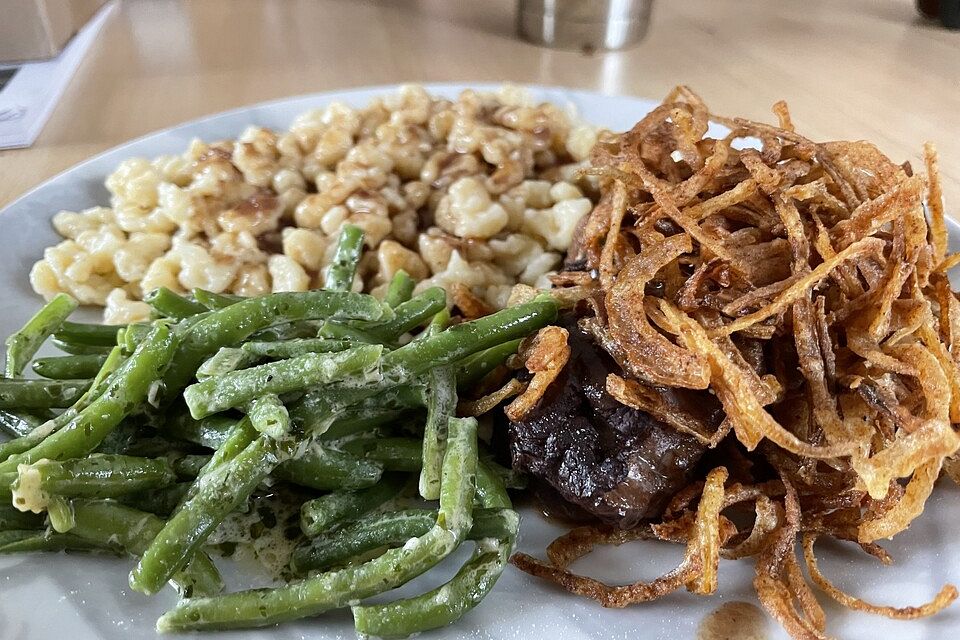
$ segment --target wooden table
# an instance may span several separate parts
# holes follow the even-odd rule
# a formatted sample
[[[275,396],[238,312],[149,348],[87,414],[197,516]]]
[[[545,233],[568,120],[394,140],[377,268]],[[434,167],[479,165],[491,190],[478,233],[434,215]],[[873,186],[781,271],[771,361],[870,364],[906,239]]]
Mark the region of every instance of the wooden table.
[[[660,98],[676,83],[690,84],[719,113],[768,119],[770,105],[782,98],[788,100],[799,129],[815,139],[870,139],[897,161],[909,159],[918,167],[922,141],[933,140],[939,145],[948,205],[960,203],[960,35],[919,21],[911,0],[660,0],[655,7],[649,35],[641,45],[625,52],[588,55],[575,51],[555,51],[523,43],[513,35],[513,0],[193,0],[125,0],[101,33],[36,144],[30,149],[0,152],[0,207],[40,182],[91,155],[146,132],[217,111],[279,97],[353,86],[411,81],[507,81],[557,85]]]

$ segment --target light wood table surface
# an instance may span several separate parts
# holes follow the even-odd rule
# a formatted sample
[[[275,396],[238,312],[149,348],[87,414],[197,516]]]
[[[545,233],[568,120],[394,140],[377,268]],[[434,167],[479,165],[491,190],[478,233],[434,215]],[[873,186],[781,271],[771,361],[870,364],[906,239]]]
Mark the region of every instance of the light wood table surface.
[[[209,113],[279,97],[339,88],[406,81],[510,81],[574,87],[660,99],[677,82],[691,85],[719,113],[769,119],[769,107],[780,98],[788,100],[799,130],[816,139],[871,139],[896,161],[911,160],[919,168],[922,142],[933,139],[939,146],[949,210],[960,211],[960,35],[919,21],[911,0],[658,0],[648,37],[641,45],[623,52],[593,55],[541,48],[519,41],[513,34],[514,0],[123,0],[83,63],[33,148],[0,152],[0,207],[39,183],[87,157],[133,137]]]

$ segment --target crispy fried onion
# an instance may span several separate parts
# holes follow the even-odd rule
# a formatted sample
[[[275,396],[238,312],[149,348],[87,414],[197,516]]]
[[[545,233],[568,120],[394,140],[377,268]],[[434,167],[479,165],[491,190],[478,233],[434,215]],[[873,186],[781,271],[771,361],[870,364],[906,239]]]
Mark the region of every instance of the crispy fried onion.
[[[602,136],[582,174],[597,177],[601,201],[578,229],[566,263],[572,270],[553,282],[561,298],[623,370],[608,375],[605,388],[613,398],[699,440],[713,464],[723,464],[732,477],[722,507],[739,513],[715,517],[723,558],[757,557],[755,586],[764,607],[796,638],[825,638],[824,614],[802,574],[794,546],[803,533],[807,566],[816,586],[846,606],[902,618],[932,614],[957,598],[952,586],[923,607],[901,609],[869,605],[838,591],[819,574],[811,552],[816,535],[851,541],[884,563],[890,559],[875,542],[896,535],[921,515],[941,471],[960,482],[960,300],[946,273],[960,263],[960,253],[948,254],[947,224],[937,157],[932,144],[924,147],[925,177],[897,164],[868,142],[813,142],[797,132],[786,103],[773,106],[778,125],[711,115],[702,100],[686,87],[679,87],[626,134]],[[712,583],[693,584],[704,552],[692,536],[696,515],[689,507],[703,491],[703,478],[695,478],[669,502],[662,521],[634,532],[580,533],[581,546],[557,541],[548,566],[526,556],[525,568],[614,607],[654,597],[685,585],[707,592]],[[635,536],[687,543],[689,556],[679,568],[654,582],[615,588],[569,573],[556,549],[573,549],[571,558],[585,554],[592,544],[617,543]],[[684,398],[715,395],[725,414],[705,421],[672,401],[682,392]],[[727,126],[724,137],[708,137],[708,120]]]
[[[521,420],[539,401],[548,387],[560,373],[570,356],[570,348],[567,341],[569,335],[566,329],[554,326],[549,326],[540,330],[534,337],[528,348],[521,348],[527,370],[534,374],[526,389],[506,407],[505,412],[509,419],[516,421]]]
[[[619,586],[611,586],[593,578],[572,573],[566,568],[571,562],[592,550],[596,544],[619,544],[631,540],[655,536],[648,528],[627,532],[609,531],[603,534],[590,535],[598,529],[584,529],[562,542],[556,541],[550,554],[550,564],[523,553],[516,553],[510,562],[526,573],[549,580],[567,591],[593,599],[605,607],[619,608],[655,599],[684,587],[696,594],[705,595],[715,592],[717,585],[717,572],[722,544],[721,521],[720,512],[724,503],[724,484],[727,478],[727,470],[718,466],[707,475],[688,540],[684,559],[678,567],[651,582],[640,582]]]
[[[473,319],[488,315],[494,310],[484,301],[474,294],[470,287],[462,283],[453,283],[448,287],[448,291],[455,306],[461,311],[464,318],[469,319]]]
[[[776,421],[764,408],[749,380],[749,375],[739,364],[734,362],[709,336],[704,328],[669,302],[660,299],[660,309],[669,320],[677,326],[681,339],[691,351],[702,355],[710,365],[711,374],[710,381],[711,387],[719,398],[727,415],[732,421],[738,438],[748,450],[752,450],[766,437],[781,447],[798,455],[813,458],[833,458],[850,454],[853,449],[852,443],[844,443],[836,445],[818,446],[802,441]]]
[[[610,336],[622,349],[618,359],[631,374],[652,383],[699,389],[707,388],[709,382],[709,371],[707,363],[695,353],[677,346],[651,326],[643,303],[646,285],[661,269],[691,248],[690,238],[679,233],[644,249],[627,264],[606,296],[606,310],[608,315]]]
[[[815,585],[831,598],[847,608],[883,616],[895,619],[907,620],[930,616],[940,611],[952,603],[958,596],[957,588],[951,584],[945,585],[931,601],[919,606],[896,607],[871,604],[861,599],[843,592],[827,579],[820,570],[814,551],[814,545],[819,536],[815,533],[806,533],[803,537],[803,554],[808,572]]]
[[[825,279],[834,269],[848,260],[859,257],[870,252],[876,252],[882,249],[883,241],[873,238],[863,238],[823,262],[806,276],[796,281],[780,294],[769,304],[759,310],[735,320],[715,330],[714,335],[729,335],[735,332],[743,330],[786,310],[794,302]]]
[[[461,401],[458,405],[458,414],[462,416],[473,417],[484,414],[492,410],[507,399],[515,396],[523,392],[528,387],[524,383],[512,377],[500,388],[477,399]]]
[[[777,620],[794,639],[823,639],[827,637],[824,632],[825,621],[823,613],[799,572],[795,552],[795,542],[800,531],[801,519],[799,500],[795,488],[783,477],[786,490],[784,500],[784,523],[770,537],[768,542],[757,557],[755,568],[754,586],[761,604],[773,618]],[[795,599],[800,603],[800,609],[795,605]]]

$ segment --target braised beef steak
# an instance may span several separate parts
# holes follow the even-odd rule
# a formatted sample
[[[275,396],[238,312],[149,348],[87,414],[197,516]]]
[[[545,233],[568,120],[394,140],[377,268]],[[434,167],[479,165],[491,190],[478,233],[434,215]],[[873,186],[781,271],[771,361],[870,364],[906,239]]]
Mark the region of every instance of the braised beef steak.
[[[704,452],[703,446],[693,437],[675,430],[643,412],[621,404],[605,391],[605,380],[608,373],[621,373],[620,367],[580,329],[572,315],[560,320],[569,331],[570,359],[560,376],[550,386],[538,405],[522,421],[509,424],[510,446],[514,468],[528,473],[551,486],[565,499],[605,522],[628,528],[660,514],[667,500],[687,483],[691,472]]]

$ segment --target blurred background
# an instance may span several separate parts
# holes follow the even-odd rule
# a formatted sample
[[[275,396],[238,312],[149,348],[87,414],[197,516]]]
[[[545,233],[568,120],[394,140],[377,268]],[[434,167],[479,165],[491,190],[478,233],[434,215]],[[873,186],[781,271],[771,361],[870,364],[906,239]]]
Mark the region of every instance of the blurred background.
[[[960,89],[960,32],[945,29],[955,2],[925,8],[945,18],[924,19],[913,0],[692,0],[655,2],[645,39],[634,46],[608,53],[591,41],[559,50],[525,41],[517,35],[517,0],[114,0],[98,18],[100,22],[51,105],[49,119],[26,149],[0,151],[0,205],[76,162],[130,138],[209,113],[281,97],[340,88],[404,82],[503,81],[572,87],[660,99],[676,83],[690,84],[719,113],[769,119],[769,106],[781,98],[788,101],[799,129],[815,139],[871,139],[896,161],[917,160],[924,140],[938,143],[948,203],[960,197]],[[0,108],[0,123],[18,116]],[[535,13],[552,2],[530,2]],[[40,0],[3,0],[11,3],[44,3]]]

